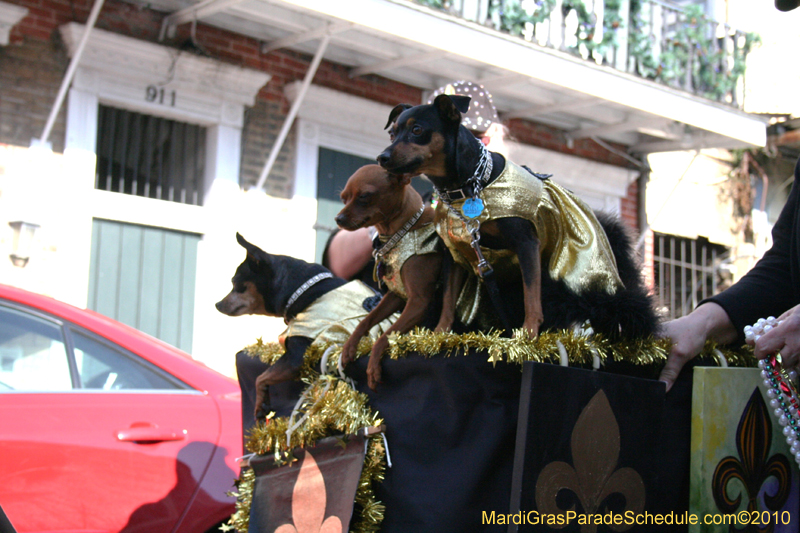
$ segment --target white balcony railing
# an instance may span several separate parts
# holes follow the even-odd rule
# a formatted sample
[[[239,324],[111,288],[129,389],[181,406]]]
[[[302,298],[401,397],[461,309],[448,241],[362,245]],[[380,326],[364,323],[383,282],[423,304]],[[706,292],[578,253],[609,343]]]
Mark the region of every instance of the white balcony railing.
[[[705,16],[702,7],[695,5],[684,7],[656,0],[415,0],[420,4],[442,11],[539,45],[571,53],[579,57],[741,109],[743,101],[746,56],[754,45],[761,41],[758,35],[737,30],[726,24],[714,21]]]

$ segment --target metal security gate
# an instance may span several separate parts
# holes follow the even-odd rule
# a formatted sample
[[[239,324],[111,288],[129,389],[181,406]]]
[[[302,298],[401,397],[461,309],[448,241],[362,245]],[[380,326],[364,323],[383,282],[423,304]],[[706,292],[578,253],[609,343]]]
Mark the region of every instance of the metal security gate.
[[[109,191],[200,206],[202,200],[206,131],[204,127],[168,119],[100,105],[98,117],[96,188]]]
[[[94,218],[93,227],[88,308],[136,328],[190,353],[192,343],[197,251],[200,235]]]
[[[721,245],[714,244],[701,237],[696,240],[656,233],[654,233],[654,269],[655,281],[661,310],[666,318],[677,318],[688,314],[704,299],[716,294],[722,290],[721,284],[720,267],[724,259],[728,258],[728,249]]]

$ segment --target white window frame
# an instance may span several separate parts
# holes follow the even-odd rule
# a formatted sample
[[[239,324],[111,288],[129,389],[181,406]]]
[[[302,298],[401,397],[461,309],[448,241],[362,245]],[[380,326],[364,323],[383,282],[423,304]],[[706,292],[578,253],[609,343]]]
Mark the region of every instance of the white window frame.
[[[266,73],[237,67],[170,48],[94,28],[90,36],[75,75],[68,97],[65,150],[81,150],[94,153],[96,148],[98,108],[102,104],[206,127],[206,154],[203,205],[212,202],[214,183],[221,181],[238,185],[241,154],[241,138],[245,107],[254,105],[257,92],[272,77]],[[91,192],[91,213],[95,217],[205,234],[207,230],[202,207],[98,190]],[[74,53],[86,26],[70,22],[59,29],[71,57]],[[148,101],[148,87],[153,87],[166,97]]]
[[[370,159],[374,159],[389,143],[388,133],[381,133],[390,113],[392,106],[382,104],[322,87],[311,85],[307,92],[298,113],[297,124],[297,140],[295,154],[295,167],[296,171],[293,198],[317,199],[318,154],[321,147]],[[299,91],[300,82],[286,85],[284,93],[290,101],[294,101]]]

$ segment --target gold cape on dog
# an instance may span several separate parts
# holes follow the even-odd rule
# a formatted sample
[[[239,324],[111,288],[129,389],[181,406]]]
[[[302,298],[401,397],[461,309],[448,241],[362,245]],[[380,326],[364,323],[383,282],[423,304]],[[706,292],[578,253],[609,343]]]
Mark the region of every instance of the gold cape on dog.
[[[590,208],[573,194],[550,180],[543,180],[507,160],[503,172],[480,193],[485,208],[476,220],[481,223],[502,218],[515,217],[523,218],[533,223],[539,239],[543,266],[554,280],[563,280],[570,289],[579,294],[587,290],[603,290],[612,295],[623,285],[618,273],[614,256],[604,231]],[[477,274],[478,257],[471,246],[471,235],[462,221],[441,201],[436,209],[436,229],[457,263],[472,269]],[[518,259],[512,250],[493,250],[481,246],[483,255],[500,277],[520,275]],[[480,299],[480,292],[474,279],[466,284],[459,299],[458,310],[459,319],[467,325],[475,319]],[[465,199],[452,202],[453,209],[460,210]]]
[[[341,345],[348,339],[357,325],[369,312],[361,305],[365,299],[376,296],[375,291],[360,281],[353,281],[321,296],[293,319],[279,338],[279,342],[283,345],[286,338],[293,336],[307,337],[314,339],[314,344],[321,343],[331,343]],[[389,328],[397,318],[398,314],[394,314],[370,330],[369,335],[373,342]]]
[[[421,255],[438,252],[438,238],[434,223],[429,223],[407,233],[386,255],[383,260],[382,275],[382,280],[389,290],[397,294],[407,301],[408,299],[401,275],[401,270],[403,265],[410,256]],[[376,271],[375,276],[377,281],[377,270],[378,266],[376,262]]]

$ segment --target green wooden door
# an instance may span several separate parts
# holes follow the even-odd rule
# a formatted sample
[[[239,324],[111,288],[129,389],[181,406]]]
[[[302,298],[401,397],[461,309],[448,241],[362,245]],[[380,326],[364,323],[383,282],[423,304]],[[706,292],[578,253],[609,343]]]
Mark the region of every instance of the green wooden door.
[[[361,157],[320,147],[318,157],[317,196],[318,202],[316,230],[316,261],[321,262],[323,252],[326,243],[331,234],[337,227],[334,219],[342,207],[340,195],[349,177],[360,167],[369,164],[376,164],[375,160]],[[412,184],[416,190],[422,194],[432,190],[432,185],[425,179],[417,177],[413,179]]]
[[[191,353],[197,253],[200,235],[94,218],[88,308],[120,321]]]

